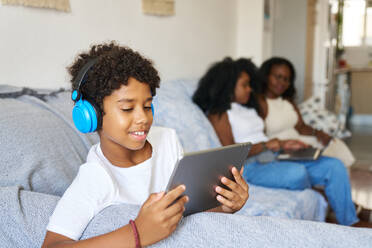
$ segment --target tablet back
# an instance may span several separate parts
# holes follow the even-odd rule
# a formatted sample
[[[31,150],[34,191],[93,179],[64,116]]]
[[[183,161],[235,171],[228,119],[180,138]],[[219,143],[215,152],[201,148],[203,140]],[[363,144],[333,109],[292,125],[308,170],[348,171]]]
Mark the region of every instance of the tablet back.
[[[215,186],[220,186],[226,188],[220,181],[223,176],[228,178],[234,180],[231,171],[232,165],[236,167],[239,171],[248,155],[251,145],[250,143],[241,143],[228,146],[207,150],[190,153],[187,153],[180,159],[175,167],[167,187],[166,191],[171,190],[179,185],[184,184],[186,187],[185,195],[189,196],[189,200],[185,205],[185,209],[184,216],[203,211],[219,206],[220,204],[216,199],[217,194],[215,191]]]

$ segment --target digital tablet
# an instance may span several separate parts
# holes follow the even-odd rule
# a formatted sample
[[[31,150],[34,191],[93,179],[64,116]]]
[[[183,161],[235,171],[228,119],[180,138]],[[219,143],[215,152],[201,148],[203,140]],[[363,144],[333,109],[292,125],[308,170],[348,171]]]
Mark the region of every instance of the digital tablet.
[[[241,143],[212,149],[183,154],[185,155],[179,159],[174,169],[167,186],[166,191],[167,192],[182,184],[186,185],[186,191],[183,193],[188,196],[189,200],[185,205],[184,216],[214,208],[220,205],[216,198],[217,194],[215,190],[216,186],[220,186],[226,188],[220,181],[223,176],[228,178],[234,180],[231,170],[232,166],[235,166],[239,171],[247,157],[251,147],[251,143]]]

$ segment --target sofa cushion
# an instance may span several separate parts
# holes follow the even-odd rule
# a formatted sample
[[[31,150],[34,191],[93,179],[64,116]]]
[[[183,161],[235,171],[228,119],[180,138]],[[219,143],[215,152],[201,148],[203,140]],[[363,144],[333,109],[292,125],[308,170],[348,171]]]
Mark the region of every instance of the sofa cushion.
[[[155,114],[154,115],[154,125],[170,127],[176,130],[181,143],[185,151],[188,152],[200,150],[217,147],[221,145],[212,126],[200,108],[192,102],[191,97],[196,85],[196,80],[173,80],[161,84],[154,101]]]
[[[321,130],[330,135],[335,137],[342,138],[351,137],[351,132],[345,128],[345,123],[342,122],[340,116],[323,108],[319,98],[317,97],[312,97],[300,104],[299,103],[299,108],[301,115],[303,119],[306,124],[311,126],[314,128]]]
[[[92,142],[87,137],[80,135],[64,115],[50,104],[34,96],[24,95],[16,98],[9,97],[0,99],[0,152],[1,156],[0,169],[0,186],[20,186],[28,190],[57,195],[62,195],[75,176],[79,166],[85,161],[87,153]],[[61,96],[54,96],[56,105],[59,97],[66,98],[68,94]]]
[[[51,111],[56,115],[74,130],[80,137],[84,143],[87,149],[88,149],[93,145],[99,142],[99,137],[97,132],[84,134],[78,131],[75,127],[73,123],[72,116],[72,111],[74,104],[71,98],[71,90],[66,90],[55,94],[50,94],[45,97],[45,100],[50,111]]]

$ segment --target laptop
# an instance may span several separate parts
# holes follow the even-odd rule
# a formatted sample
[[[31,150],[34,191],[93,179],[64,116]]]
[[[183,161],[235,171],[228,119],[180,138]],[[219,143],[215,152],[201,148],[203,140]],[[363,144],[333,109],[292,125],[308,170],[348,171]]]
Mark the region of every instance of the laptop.
[[[280,151],[277,157],[278,160],[294,160],[292,161],[299,160],[316,160],[321,156],[323,152],[331,143],[337,136],[337,135],[341,129],[341,124],[340,122],[336,130],[332,136],[331,135],[331,140],[322,148],[317,148],[311,147],[293,151]]]
[[[206,150],[184,154],[182,158],[179,159],[174,169],[167,186],[166,191],[167,192],[182,184],[186,185],[186,191],[183,193],[188,196],[189,200],[185,205],[184,216],[207,210],[219,206],[220,204],[216,199],[217,194],[215,191],[216,186],[220,186],[226,188],[220,181],[223,176],[228,178],[234,180],[231,170],[232,166],[235,166],[239,171],[246,160],[252,143],[247,143],[242,143]]]
[[[310,147],[309,148],[299,149],[301,150],[289,151],[283,151],[278,154],[277,159],[280,160],[317,160],[321,154],[322,153],[322,149]]]

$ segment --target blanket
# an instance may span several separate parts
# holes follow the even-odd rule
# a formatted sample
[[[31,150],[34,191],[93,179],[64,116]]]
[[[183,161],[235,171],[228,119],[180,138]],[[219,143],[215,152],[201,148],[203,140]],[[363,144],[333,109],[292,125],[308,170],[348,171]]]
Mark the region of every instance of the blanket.
[[[244,211],[235,214],[205,213],[195,214],[182,219],[177,229],[170,237],[155,244],[151,247],[356,247],[360,248],[372,246],[372,233],[370,229],[348,227],[331,224],[309,221],[292,220],[275,217],[258,217],[246,216]],[[0,246],[4,248],[27,248],[40,247],[43,241],[49,217],[60,197],[46,194],[23,190],[19,187],[1,187],[0,192]],[[124,204],[108,207],[99,213],[89,224],[83,234],[82,239],[88,238],[109,232],[127,224],[129,220],[135,218],[140,206]]]

